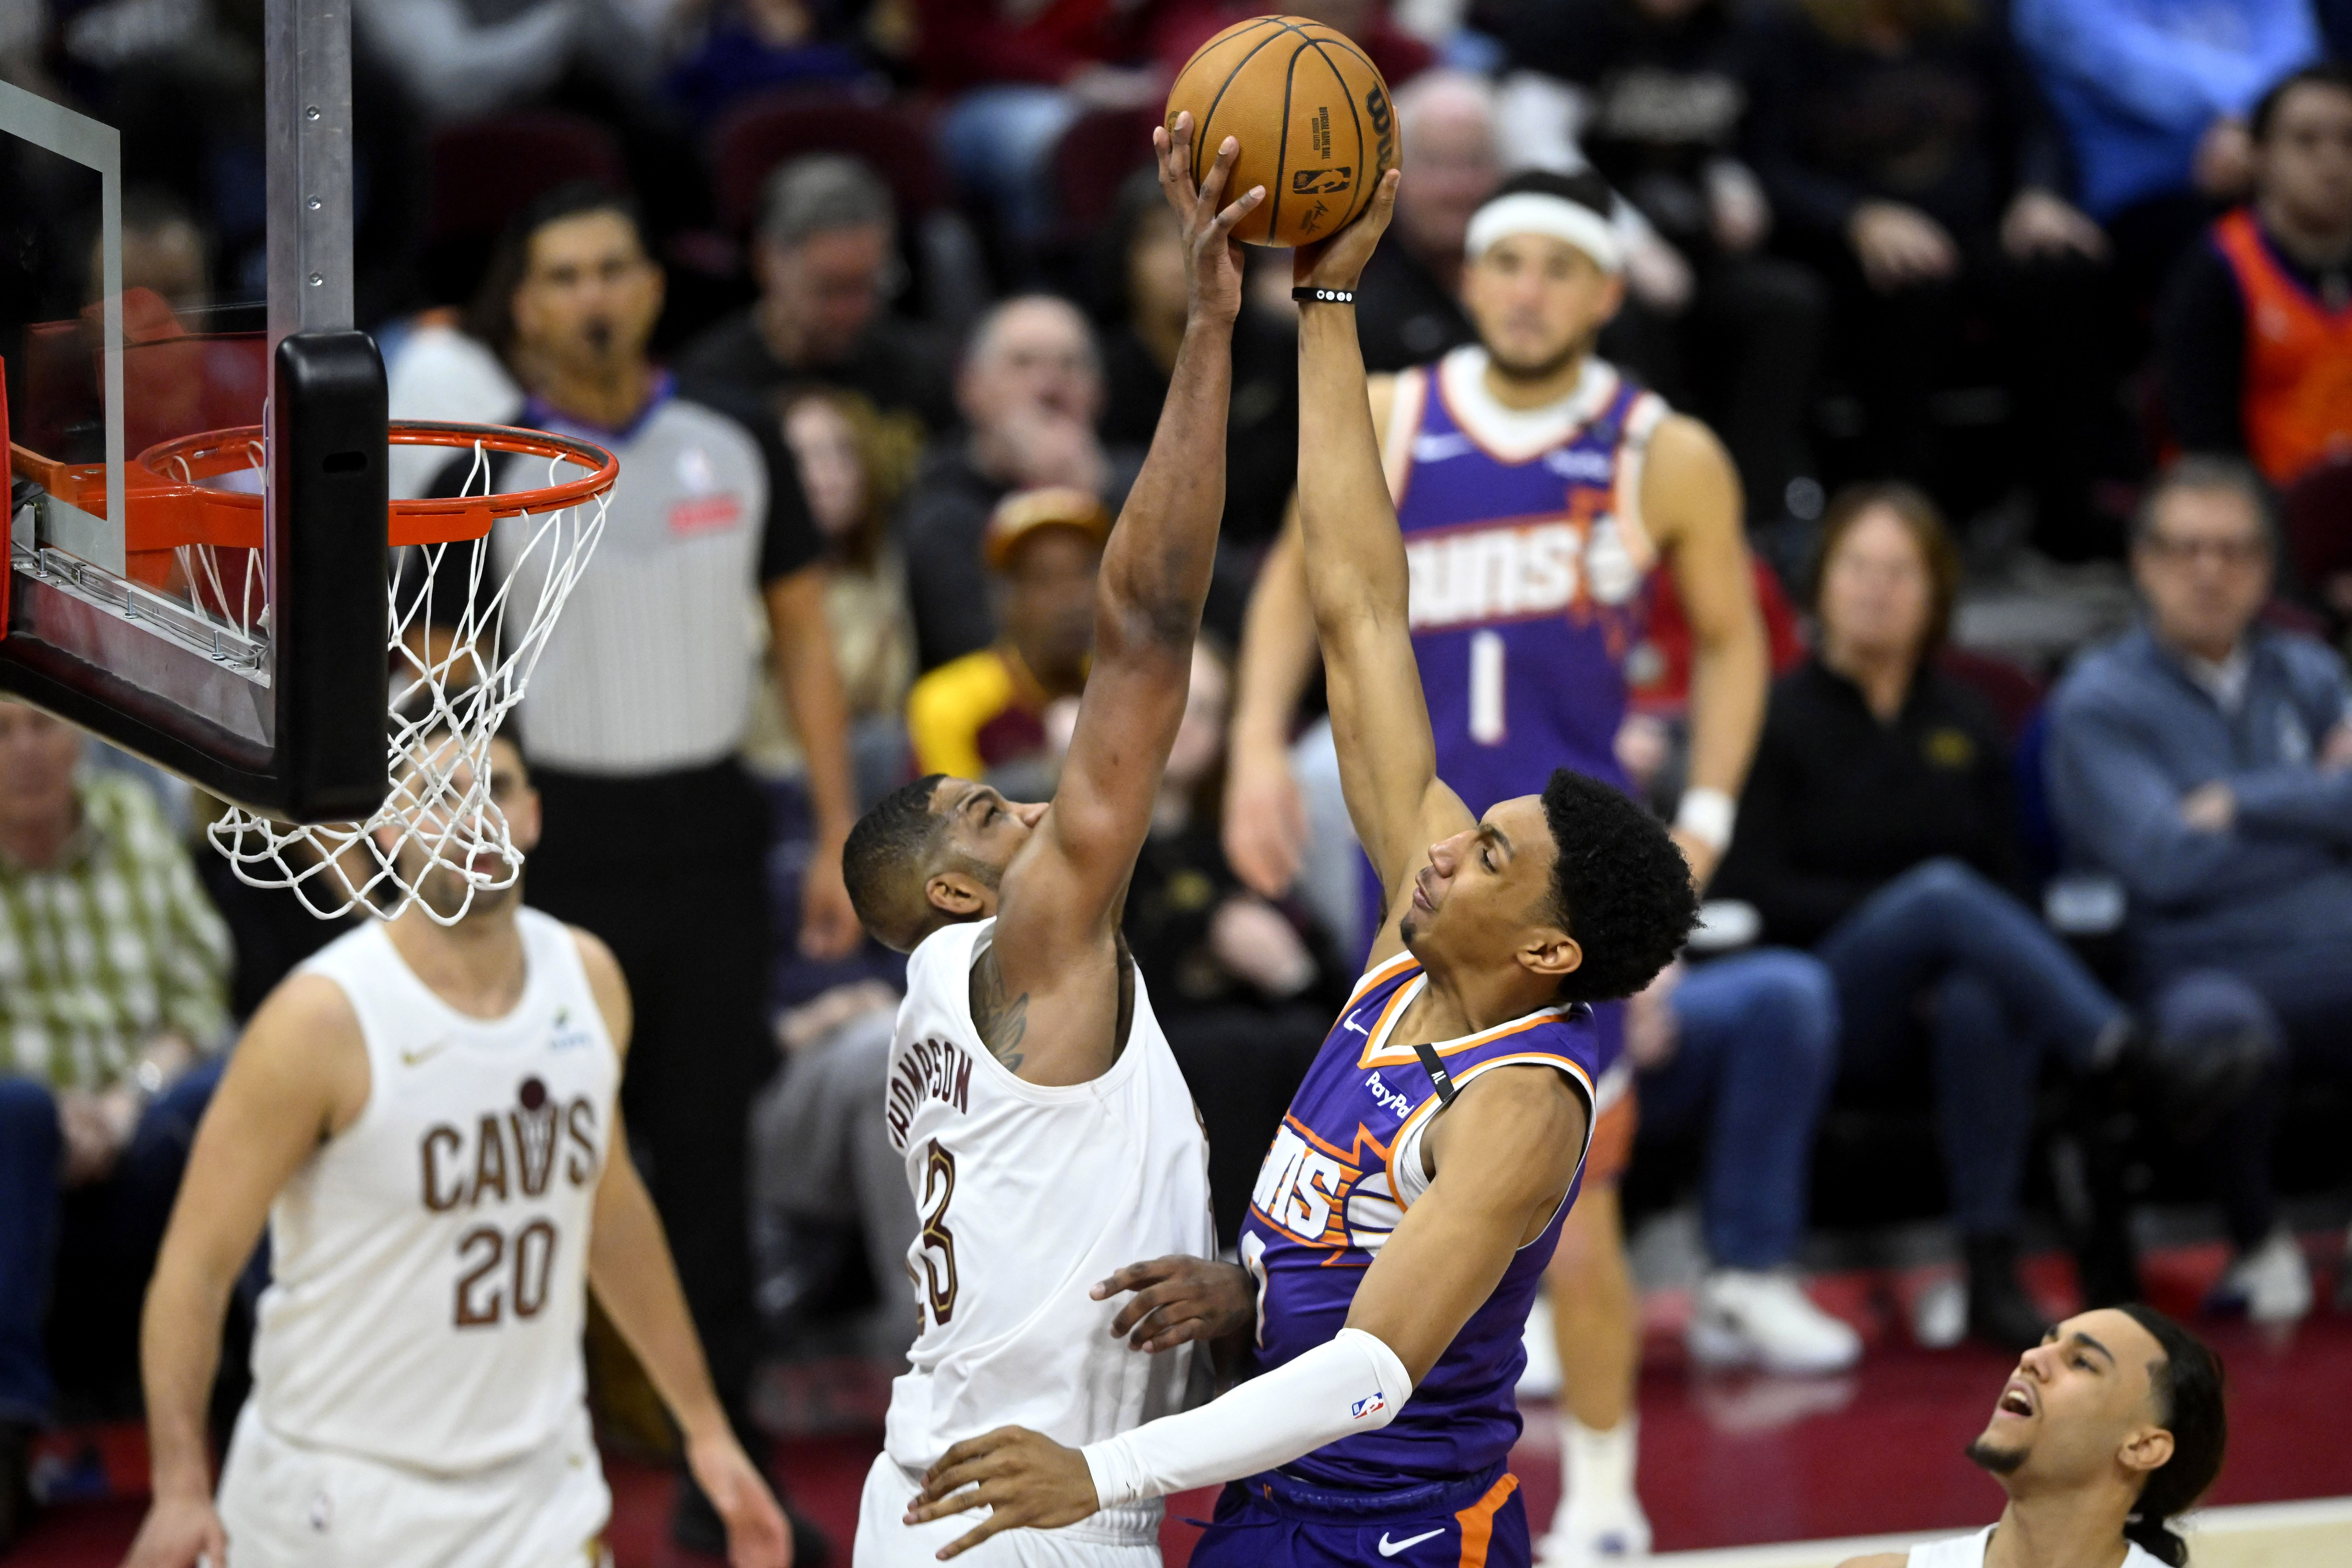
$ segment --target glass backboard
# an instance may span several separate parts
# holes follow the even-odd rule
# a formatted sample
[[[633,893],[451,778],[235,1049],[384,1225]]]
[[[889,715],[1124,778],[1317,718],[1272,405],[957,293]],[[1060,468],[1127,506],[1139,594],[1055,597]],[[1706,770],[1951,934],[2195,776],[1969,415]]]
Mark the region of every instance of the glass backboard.
[[[386,436],[383,368],[371,341],[352,329],[349,8],[321,0],[268,0],[265,22],[266,233],[241,249],[201,226],[192,192],[124,182],[126,130],[62,86],[47,97],[0,81],[0,341],[9,447],[8,554],[0,685],[243,805],[296,821],[363,816],[385,795]],[[228,431],[244,462],[191,464],[197,447],[217,454]]]

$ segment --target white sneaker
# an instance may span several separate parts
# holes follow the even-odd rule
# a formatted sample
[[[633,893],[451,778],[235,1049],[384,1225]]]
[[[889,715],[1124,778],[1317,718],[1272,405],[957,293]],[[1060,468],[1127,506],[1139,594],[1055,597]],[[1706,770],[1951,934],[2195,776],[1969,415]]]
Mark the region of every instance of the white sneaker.
[[[2313,1306],[2314,1290],[2308,1267],[2292,1234],[2282,1228],[2237,1259],[2211,1294],[2211,1306],[2242,1309],[2251,1321],[2262,1322],[2293,1322],[2307,1315]]]
[[[1574,1498],[1562,1501],[1549,1531],[1538,1545],[1538,1568],[1602,1568],[1648,1558],[1652,1542],[1652,1528],[1636,1498],[1628,1493],[1592,1506],[1580,1506]]]
[[[1845,1370],[1858,1362],[1864,1346],[1853,1328],[1816,1306],[1791,1275],[1720,1268],[1705,1277],[1696,1296],[1694,1315],[1685,1333],[1686,1347],[1696,1363],[1707,1367],[1756,1366],[1776,1373],[1797,1375],[1830,1373]]]

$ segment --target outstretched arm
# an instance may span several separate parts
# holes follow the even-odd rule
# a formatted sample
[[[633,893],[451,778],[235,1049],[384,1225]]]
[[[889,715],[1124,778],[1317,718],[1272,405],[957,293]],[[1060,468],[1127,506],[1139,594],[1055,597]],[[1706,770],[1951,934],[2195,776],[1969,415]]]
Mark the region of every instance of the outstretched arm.
[[[1117,992],[1112,932],[1133,863],[1148,831],[1165,763],[1186,702],[1192,645],[1209,585],[1224,491],[1225,423],[1231,380],[1231,332],[1241,301],[1242,262],[1230,231],[1264,195],[1256,187],[1221,211],[1216,207],[1239,145],[1228,137],[1198,192],[1190,177],[1190,115],[1154,132],[1162,185],[1183,225],[1191,286],[1187,324],[1154,442],[1106,549],[1097,585],[1094,658],[1054,805],[1003,877],[998,930],[978,981],[1007,998],[1003,1017],[1023,1010],[1033,1026],[1049,1010],[1056,1021],[1024,1045],[1022,1076],[1045,1084],[1084,1081],[1105,1070]]]
[[[1408,563],[1381,465],[1352,304],[1310,301],[1301,306],[1298,512],[1308,591],[1321,647],[1343,786],[1354,827],[1392,906],[1429,845],[1470,825],[1472,815],[1435,774],[1435,745],[1410,637]],[[1298,280],[1318,288],[1351,292],[1391,214],[1400,174],[1390,173],[1363,217],[1331,239],[1298,253]],[[1375,961],[1395,942],[1391,931],[1374,948]]]

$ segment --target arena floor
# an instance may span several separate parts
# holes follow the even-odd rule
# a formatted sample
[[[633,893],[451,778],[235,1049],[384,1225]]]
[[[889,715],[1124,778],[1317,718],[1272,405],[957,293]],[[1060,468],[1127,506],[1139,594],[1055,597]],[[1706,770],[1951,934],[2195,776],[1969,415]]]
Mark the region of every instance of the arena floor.
[[[1815,1293],[1874,1340],[1871,1354],[1851,1376],[1814,1380],[1697,1376],[1681,1363],[1676,1293],[1653,1291],[1644,1303],[1652,1332],[1642,1391],[1642,1492],[1655,1526],[1661,1568],[1825,1568],[1848,1556],[1987,1523],[1998,1511],[1998,1489],[1959,1456],[1997,1396],[2009,1360],[1990,1349],[1919,1350],[1889,1327],[1906,1279],[1858,1273],[1815,1279]],[[2275,1334],[2242,1323],[2201,1324],[2227,1363],[2231,1384],[2231,1453],[2197,1534],[2197,1568],[2340,1568],[2352,1559],[2352,1312],[2322,1308],[2293,1331]],[[59,1489],[78,1495],[47,1510],[6,1561],[10,1568],[114,1568],[138,1523],[146,1479],[143,1435],[128,1424],[58,1433],[47,1448]],[[846,1548],[864,1472],[877,1447],[881,1380],[866,1370],[776,1378],[770,1405],[802,1435],[779,1443],[777,1468],[795,1505]],[[617,1504],[611,1539],[619,1568],[708,1568],[711,1561],[678,1553],[663,1537],[670,1480],[645,1464],[615,1458],[607,1465]],[[1540,1528],[1558,1501],[1558,1432],[1549,1405],[1532,1403],[1516,1458],[1531,1519]],[[2159,1306],[2184,1310],[2221,1261],[2214,1248],[2178,1247],[2147,1258],[2146,1278]],[[1206,1493],[1173,1500],[1163,1538],[1171,1568],[1183,1568]],[[2064,1308],[2065,1264],[2053,1258],[2035,1260],[2028,1278],[2053,1310]]]

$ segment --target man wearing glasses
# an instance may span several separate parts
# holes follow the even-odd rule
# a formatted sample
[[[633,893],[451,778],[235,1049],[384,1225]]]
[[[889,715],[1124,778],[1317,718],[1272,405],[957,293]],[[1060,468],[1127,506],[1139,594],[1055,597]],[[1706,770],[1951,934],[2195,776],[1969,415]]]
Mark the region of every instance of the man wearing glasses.
[[[2261,1321],[2300,1319],[2313,1301],[2309,1270],[2278,1216],[2269,1167],[2271,1141],[2286,1082],[2298,1068],[2352,1069],[2352,684],[2336,655],[2315,639],[2259,623],[2273,583],[2274,539],[2261,479],[2239,462],[2194,456],[2179,461],[2152,486],[2133,527],[2132,569],[2146,608],[2141,626],[2081,658],[2052,698],[2048,763],[2052,801],[2071,857],[2116,876],[2126,888],[2133,984],[2154,1010],[2158,1031],[2185,1037],[2235,1027],[2266,1035],[2280,1055],[2270,1079],[2221,1122],[2217,1167],[2237,1259],[2218,1292]]]

